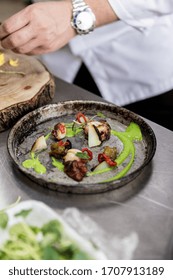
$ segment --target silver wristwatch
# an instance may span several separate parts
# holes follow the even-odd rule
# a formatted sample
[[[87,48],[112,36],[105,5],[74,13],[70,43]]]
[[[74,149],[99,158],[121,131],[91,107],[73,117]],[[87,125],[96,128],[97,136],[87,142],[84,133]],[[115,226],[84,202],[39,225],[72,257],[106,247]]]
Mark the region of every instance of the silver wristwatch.
[[[82,0],[72,0],[72,5],[73,7],[71,24],[78,34],[82,35],[83,34],[87,34],[94,30],[95,26],[96,19],[94,14],[89,6]]]

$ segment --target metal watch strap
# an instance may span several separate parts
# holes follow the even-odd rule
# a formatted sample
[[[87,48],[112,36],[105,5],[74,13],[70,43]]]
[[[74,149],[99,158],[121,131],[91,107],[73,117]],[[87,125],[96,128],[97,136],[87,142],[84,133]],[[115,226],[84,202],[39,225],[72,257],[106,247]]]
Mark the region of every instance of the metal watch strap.
[[[82,0],[72,0],[73,12],[73,14],[80,10],[82,11],[83,10],[87,8],[89,8],[89,6]]]
[[[83,34],[87,34],[94,30],[95,24],[95,16],[92,11],[90,7],[87,5],[85,1],[81,0],[71,0],[72,2],[72,16],[71,23],[72,27],[76,30],[77,34],[81,35]],[[82,26],[83,23],[83,28]],[[80,25],[81,23],[81,27]]]

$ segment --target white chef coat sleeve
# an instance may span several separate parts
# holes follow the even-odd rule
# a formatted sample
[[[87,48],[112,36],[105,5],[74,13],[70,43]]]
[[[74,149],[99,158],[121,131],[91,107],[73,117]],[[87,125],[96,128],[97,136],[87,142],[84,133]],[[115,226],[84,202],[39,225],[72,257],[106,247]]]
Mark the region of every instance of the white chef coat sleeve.
[[[115,12],[119,19],[123,21],[127,24],[134,27],[140,29],[138,30],[144,31],[156,24],[160,24],[160,21],[162,17],[166,17],[168,15],[173,14],[173,0],[108,0],[112,8]]]

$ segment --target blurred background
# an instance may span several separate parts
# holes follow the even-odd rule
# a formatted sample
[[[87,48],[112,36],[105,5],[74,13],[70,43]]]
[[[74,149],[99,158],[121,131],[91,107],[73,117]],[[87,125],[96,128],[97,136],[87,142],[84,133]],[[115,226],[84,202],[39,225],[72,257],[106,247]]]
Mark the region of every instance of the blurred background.
[[[21,0],[0,0],[0,22],[1,22],[7,18],[11,15],[20,10],[26,5],[27,1]]]

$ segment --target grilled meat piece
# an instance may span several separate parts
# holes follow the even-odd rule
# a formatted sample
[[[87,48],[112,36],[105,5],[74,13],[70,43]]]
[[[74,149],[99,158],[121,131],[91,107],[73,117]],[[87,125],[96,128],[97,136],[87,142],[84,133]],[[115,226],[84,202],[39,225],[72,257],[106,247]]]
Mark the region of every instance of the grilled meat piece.
[[[75,160],[71,161],[66,161],[64,165],[64,171],[68,176],[74,180],[79,182],[83,179],[87,172],[87,170],[86,163],[81,160],[77,161],[78,160]]]
[[[87,172],[87,168],[86,163],[87,165],[88,160],[83,159],[77,156],[78,153],[81,153],[81,150],[75,149],[69,149],[67,153],[64,158],[64,172],[71,178],[79,182],[80,180],[81,182],[83,178]]]

